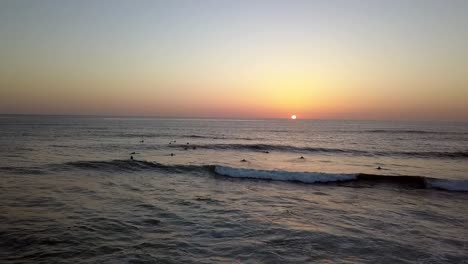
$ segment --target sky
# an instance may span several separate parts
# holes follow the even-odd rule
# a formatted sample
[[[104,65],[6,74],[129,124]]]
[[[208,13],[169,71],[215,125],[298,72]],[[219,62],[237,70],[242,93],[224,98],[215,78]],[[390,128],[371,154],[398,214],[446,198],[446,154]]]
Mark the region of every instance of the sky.
[[[181,1],[55,0],[0,0],[0,114],[57,114],[158,116],[167,117],[286,118],[293,114],[300,118],[437,120],[468,121],[468,1],[395,0],[389,1],[369,0],[285,1],[199,0]]]

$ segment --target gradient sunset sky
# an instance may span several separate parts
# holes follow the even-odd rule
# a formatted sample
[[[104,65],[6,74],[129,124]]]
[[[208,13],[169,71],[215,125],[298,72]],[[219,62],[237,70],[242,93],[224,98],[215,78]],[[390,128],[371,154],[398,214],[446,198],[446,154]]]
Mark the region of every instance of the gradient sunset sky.
[[[369,1],[225,1],[221,0],[165,1],[95,1],[1,0],[0,5],[0,113],[131,115],[186,117],[286,118],[293,114],[301,118],[453,120],[468,121],[468,1],[373,0]]]

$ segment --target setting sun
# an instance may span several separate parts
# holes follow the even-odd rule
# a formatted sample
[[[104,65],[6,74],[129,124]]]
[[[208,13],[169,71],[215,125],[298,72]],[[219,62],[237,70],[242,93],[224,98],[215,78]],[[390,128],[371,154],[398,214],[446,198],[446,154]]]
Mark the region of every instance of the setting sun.
[[[291,118],[291,119],[295,120],[297,118],[296,115],[292,115]]]

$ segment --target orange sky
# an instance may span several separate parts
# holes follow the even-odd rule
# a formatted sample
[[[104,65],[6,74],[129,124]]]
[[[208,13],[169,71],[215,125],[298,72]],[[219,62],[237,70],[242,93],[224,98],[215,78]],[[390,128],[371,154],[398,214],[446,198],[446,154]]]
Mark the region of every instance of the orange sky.
[[[447,120],[468,121],[468,34],[467,3],[462,1],[387,2],[369,1],[300,1],[206,2],[195,4],[189,1],[160,2],[144,1],[138,3],[116,2],[111,5],[93,2],[64,2],[42,1],[38,3],[9,1],[0,3],[0,32],[3,36],[0,50],[0,113],[123,115],[190,117],[287,118],[292,114],[305,118]]]

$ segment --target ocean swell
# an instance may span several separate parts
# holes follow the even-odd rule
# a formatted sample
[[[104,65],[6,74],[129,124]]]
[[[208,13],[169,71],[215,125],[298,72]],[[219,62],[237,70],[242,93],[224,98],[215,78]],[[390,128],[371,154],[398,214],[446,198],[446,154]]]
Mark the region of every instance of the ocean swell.
[[[72,168],[91,170],[114,172],[118,172],[151,171],[155,170],[167,172],[171,173],[192,172],[206,171],[208,166],[186,165],[168,165],[155,162],[138,160],[112,160],[110,161],[83,161],[69,162],[53,166],[56,170],[60,170]]]
[[[275,151],[282,152],[318,153],[350,155],[371,156],[398,156],[420,158],[456,158],[461,159],[468,158],[468,151],[455,151],[451,152],[443,151],[425,151],[418,152],[412,151],[413,152],[398,151],[372,151],[352,149],[329,148],[313,147],[303,147],[287,145],[263,144],[190,144],[188,145],[184,144],[173,144],[168,146],[171,148],[180,148],[184,149],[189,148],[207,149],[214,150],[228,150],[251,151],[263,152],[267,151],[271,152]]]
[[[445,131],[441,131],[421,130],[409,130],[411,129],[405,130],[401,130],[381,129],[377,129],[373,130],[355,131],[350,131],[356,133],[356,132],[371,133],[393,134],[423,134],[444,135],[468,135],[468,133],[464,132]]]

